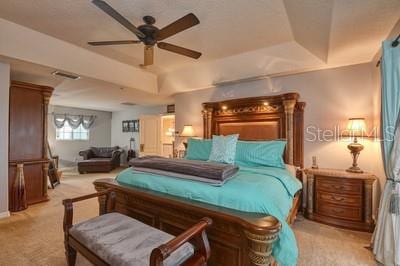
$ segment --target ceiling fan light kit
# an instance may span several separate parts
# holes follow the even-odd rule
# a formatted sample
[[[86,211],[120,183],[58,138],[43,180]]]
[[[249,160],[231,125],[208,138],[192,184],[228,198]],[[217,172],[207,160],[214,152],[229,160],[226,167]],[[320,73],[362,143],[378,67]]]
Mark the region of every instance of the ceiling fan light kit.
[[[107,3],[102,0],[92,0],[92,3],[134,34],[139,40],[102,41],[88,42],[89,45],[96,46],[118,45],[143,43],[145,45],[144,50],[144,63],[142,66],[152,65],[154,61],[154,47],[156,44],[158,48],[192,58],[197,59],[201,56],[201,53],[196,51],[165,42],[159,42],[165,39],[176,34],[194,26],[200,23],[198,19],[194,14],[190,13],[166,26],[164,28],[158,29],[155,25],[156,19],[151,16],[144,16],[143,20],[145,24],[136,27]]]

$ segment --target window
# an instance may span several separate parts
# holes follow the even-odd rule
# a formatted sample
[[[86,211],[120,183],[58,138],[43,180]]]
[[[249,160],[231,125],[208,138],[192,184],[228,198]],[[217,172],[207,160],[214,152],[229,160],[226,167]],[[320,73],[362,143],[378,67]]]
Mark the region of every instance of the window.
[[[56,140],[88,140],[89,138],[89,130],[85,129],[81,124],[77,129],[72,129],[67,121],[66,121],[63,127],[59,129],[57,127],[56,132]]]

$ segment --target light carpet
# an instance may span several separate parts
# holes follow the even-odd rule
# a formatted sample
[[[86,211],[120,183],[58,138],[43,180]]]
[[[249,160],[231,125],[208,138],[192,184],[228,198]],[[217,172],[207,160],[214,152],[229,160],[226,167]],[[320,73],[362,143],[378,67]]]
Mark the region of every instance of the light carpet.
[[[12,214],[11,217],[0,220],[0,265],[8,266],[15,265],[49,265],[53,266],[66,264],[64,253],[62,224],[63,212],[62,199],[78,196],[94,192],[93,181],[98,178],[114,177],[118,171],[107,174],[92,174],[80,175],[76,173],[65,173],[61,184],[53,190],[49,190],[50,201],[30,206],[27,210]],[[299,265],[336,265],[340,266],[367,265],[376,265],[370,251],[364,247],[369,245],[371,234],[335,228],[310,221],[299,216],[293,227],[296,235],[300,254],[299,259]],[[78,222],[97,215],[99,210],[96,198],[76,204],[74,211],[74,222]],[[90,265],[84,258],[78,255],[77,265]]]

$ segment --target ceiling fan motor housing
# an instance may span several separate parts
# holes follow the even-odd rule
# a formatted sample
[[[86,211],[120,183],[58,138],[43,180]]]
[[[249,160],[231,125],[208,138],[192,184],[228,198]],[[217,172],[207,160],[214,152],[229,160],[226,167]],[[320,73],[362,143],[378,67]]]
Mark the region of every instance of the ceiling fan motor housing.
[[[155,45],[157,42],[156,37],[159,30],[158,28],[153,25],[155,22],[156,21],[154,17],[150,16],[145,16],[144,15],[143,20],[146,24],[139,26],[138,29],[146,36],[143,38],[139,37],[140,40],[146,45]]]

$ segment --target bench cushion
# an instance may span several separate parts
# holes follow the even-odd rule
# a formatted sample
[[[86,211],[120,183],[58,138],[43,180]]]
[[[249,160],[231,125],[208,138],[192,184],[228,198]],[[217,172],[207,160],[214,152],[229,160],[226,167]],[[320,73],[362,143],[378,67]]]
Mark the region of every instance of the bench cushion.
[[[132,266],[139,265],[149,265],[151,251],[162,244],[164,244],[175,237],[174,236],[147,225],[129,217],[118,213],[108,213],[75,225],[69,231],[70,235],[110,265]],[[194,254],[193,245],[186,243],[164,260],[164,265],[179,265]]]

